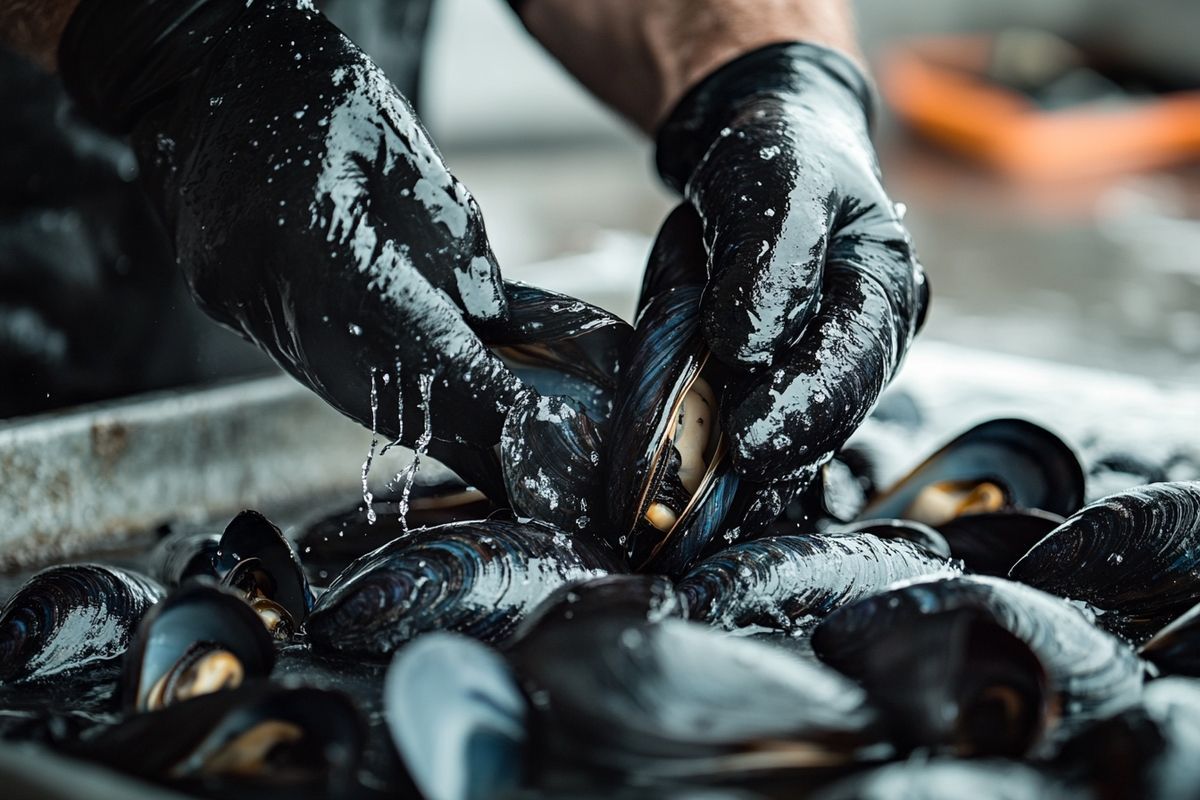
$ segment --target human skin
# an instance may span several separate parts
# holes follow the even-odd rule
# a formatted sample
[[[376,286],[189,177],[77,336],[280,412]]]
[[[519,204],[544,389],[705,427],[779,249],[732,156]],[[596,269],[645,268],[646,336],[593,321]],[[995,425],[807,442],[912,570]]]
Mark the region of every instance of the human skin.
[[[516,4],[524,23],[533,36],[592,92],[647,133],[652,133],[688,90],[726,62],[766,45],[790,41],[805,41],[840,50],[862,65],[848,0],[587,0],[526,0]]]

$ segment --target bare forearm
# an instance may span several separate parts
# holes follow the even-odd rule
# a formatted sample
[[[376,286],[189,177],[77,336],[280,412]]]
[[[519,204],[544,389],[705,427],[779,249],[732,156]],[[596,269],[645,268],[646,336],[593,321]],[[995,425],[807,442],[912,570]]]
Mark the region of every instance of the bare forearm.
[[[645,131],[652,131],[686,91],[719,66],[747,52],[772,43],[795,40],[807,41],[839,49],[859,59],[849,0],[587,0],[525,0],[521,15],[532,34],[594,93]]]
[[[0,0],[0,43],[9,48],[26,56],[50,69],[54,69],[56,65],[56,51],[64,29],[79,0]]]

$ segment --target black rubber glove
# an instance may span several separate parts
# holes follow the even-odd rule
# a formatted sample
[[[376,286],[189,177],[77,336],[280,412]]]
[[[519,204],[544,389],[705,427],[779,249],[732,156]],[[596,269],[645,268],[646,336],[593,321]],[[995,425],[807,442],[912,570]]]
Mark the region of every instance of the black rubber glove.
[[[507,310],[498,271],[475,200],[448,170],[408,102],[366,56],[320,14],[302,0],[82,0],[64,35],[59,58],[65,82],[84,110],[116,130],[128,130],[150,189],[164,213],[181,265],[202,308],[268,352],[280,365],[344,413],[389,435],[414,444],[425,428],[420,376],[432,376],[432,434],[441,440],[490,447],[498,442],[504,414],[519,388],[518,382],[484,346],[469,326],[503,318]]]
[[[736,469],[748,477],[769,482],[804,475],[838,448],[862,421],[894,374],[923,319],[928,290],[899,212],[884,191],[869,131],[871,92],[865,77],[845,56],[815,45],[795,43],[763,47],[719,69],[685,97],[659,131],[657,164],[666,181],[682,192],[700,215],[709,262],[709,279],[702,307],[702,324],[713,352],[727,363],[754,371],[744,397],[726,407],[723,421],[732,441]]]

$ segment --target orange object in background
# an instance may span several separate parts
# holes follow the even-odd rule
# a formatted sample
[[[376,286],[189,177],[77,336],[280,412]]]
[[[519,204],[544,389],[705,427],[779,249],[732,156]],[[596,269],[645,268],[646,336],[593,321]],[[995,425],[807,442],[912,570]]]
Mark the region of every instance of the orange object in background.
[[[877,71],[882,94],[900,118],[930,140],[1005,173],[1025,179],[1056,179],[1159,167],[1200,156],[1200,90],[1179,91],[1146,97],[1131,96],[1127,102],[1081,105],[1058,110],[1044,110],[1020,91],[1001,85],[987,76],[995,39],[991,36],[955,36],[920,40],[896,47],[885,54]]]

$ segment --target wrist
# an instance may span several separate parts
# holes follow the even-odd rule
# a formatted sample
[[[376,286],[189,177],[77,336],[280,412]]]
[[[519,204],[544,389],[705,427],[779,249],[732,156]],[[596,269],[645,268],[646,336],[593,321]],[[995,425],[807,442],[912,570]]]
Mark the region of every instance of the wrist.
[[[848,4],[839,0],[708,0],[698,3],[658,3],[664,9],[646,19],[648,49],[657,65],[662,85],[659,104],[653,114],[655,129],[662,124],[687,93],[727,64],[771,45],[793,42],[805,42],[841,52],[861,70],[865,70],[865,64],[859,51]]]
[[[691,88],[672,110],[659,128],[657,136],[657,165],[661,176],[673,188],[682,191],[693,171],[717,139],[739,125],[745,108],[765,101],[776,105],[799,101],[816,108],[826,118],[843,118],[869,135],[875,95],[869,80],[857,62],[842,52],[808,42],[789,42],[769,45],[745,54],[722,66]]]
[[[13,0],[7,3],[0,2],[0,43],[52,71],[56,68],[56,51],[64,29],[79,0]]]

